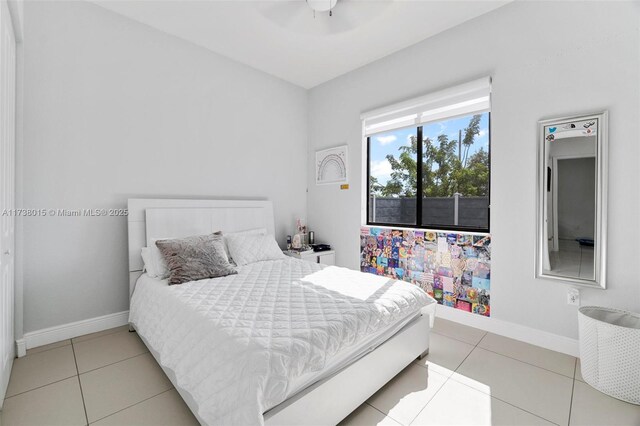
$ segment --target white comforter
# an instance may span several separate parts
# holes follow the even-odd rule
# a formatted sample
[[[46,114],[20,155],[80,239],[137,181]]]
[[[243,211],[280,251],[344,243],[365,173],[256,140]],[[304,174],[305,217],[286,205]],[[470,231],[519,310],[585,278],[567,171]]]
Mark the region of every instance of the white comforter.
[[[306,373],[322,370],[335,354],[431,303],[432,299],[416,286],[343,268],[323,266],[286,257],[282,260],[259,262],[239,268],[239,274],[220,278],[197,281],[175,286],[162,285],[157,282],[138,283],[131,302],[130,321],[159,356],[161,364],[175,373],[179,387],[188,392],[197,404],[199,417],[209,425],[247,425],[263,423],[263,412],[285,400],[289,395],[291,381]]]

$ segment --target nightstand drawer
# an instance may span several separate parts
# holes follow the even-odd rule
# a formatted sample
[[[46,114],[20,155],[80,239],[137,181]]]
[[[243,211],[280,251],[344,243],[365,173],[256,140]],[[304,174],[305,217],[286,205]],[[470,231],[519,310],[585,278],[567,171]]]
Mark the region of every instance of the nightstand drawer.
[[[317,252],[317,259],[318,257],[317,263],[319,263],[329,265],[335,265],[335,252],[333,251],[329,251],[325,252]]]

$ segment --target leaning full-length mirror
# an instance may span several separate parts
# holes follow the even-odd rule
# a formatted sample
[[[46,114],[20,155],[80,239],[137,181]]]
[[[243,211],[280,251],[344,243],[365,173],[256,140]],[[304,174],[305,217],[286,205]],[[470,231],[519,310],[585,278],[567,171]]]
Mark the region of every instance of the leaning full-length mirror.
[[[607,113],[603,113],[539,121],[539,133],[538,180],[538,211],[536,277],[569,281],[574,283],[605,288],[606,214],[606,189]]]

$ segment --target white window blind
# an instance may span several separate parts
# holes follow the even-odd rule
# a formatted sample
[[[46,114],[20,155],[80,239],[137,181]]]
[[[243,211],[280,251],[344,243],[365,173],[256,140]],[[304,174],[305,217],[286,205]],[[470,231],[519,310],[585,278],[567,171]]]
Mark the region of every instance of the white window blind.
[[[483,78],[423,96],[370,111],[362,114],[361,118],[364,123],[365,135],[367,136],[377,133],[414,125],[419,125],[452,117],[467,115],[489,111],[490,105],[491,81],[490,77]]]

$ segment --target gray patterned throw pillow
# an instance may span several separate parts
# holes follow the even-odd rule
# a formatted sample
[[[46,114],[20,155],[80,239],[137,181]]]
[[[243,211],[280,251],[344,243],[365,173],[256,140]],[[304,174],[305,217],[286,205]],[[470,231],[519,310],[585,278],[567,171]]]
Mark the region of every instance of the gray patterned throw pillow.
[[[181,284],[186,282],[209,278],[220,277],[238,273],[229,262],[226,254],[222,236],[218,233],[209,235],[186,237],[186,238],[156,241],[156,245],[162,254],[170,271],[169,280],[169,285]]]

